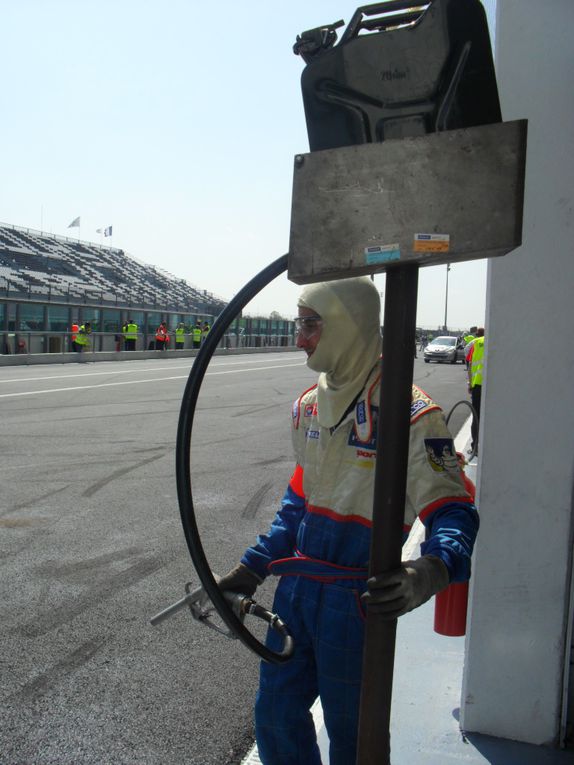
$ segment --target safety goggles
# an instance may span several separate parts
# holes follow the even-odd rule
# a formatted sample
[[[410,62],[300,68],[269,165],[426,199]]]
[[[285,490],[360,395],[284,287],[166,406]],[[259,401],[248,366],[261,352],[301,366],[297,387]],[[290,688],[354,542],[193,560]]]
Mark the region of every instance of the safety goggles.
[[[306,316],[304,317],[297,317],[294,319],[295,327],[295,333],[307,339],[311,338],[314,335],[323,327],[323,321],[320,316]]]

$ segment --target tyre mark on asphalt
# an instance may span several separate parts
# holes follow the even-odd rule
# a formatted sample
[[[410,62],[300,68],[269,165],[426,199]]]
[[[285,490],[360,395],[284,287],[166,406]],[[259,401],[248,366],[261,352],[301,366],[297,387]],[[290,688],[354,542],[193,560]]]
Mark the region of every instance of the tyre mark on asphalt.
[[[156,452],[160,449],[166,446],[172,446],[171,440],[170,442],[162,441],[158,445],[151,447],[136,448],[132,450],[135,453],[141,454],[145,453]],[[139,443],[139,441],[133,441],[133,443]]]
[[[64,603],[42,615],[37,613],[34,619],[17,627],[14,631],[26,637],[39,637],[70,622],[93,606],[111,597],[120,591],[126,589],[159,570],[165,563],[157,556],[153,556],[138,561],[123,571],[104,579],[89,587],[84,595],[72,603]],[[97,566],[100,561],[92,561],[85,562]],[[66,571],[67,565],[62,564],[62,570]]]
[[[82,496],[87,498],[91,497],[111,482],[127,474],[161,458],[165,456],[166,451],[162,449],[161,452],[126,468],[122,468],[115,471],[105,478],[96,482],[90,487],[83,492]]]
[[[61,458],[53,461],[47,460],[41,463],[34,463],[30,461],[22,464],[10,464],[0,465],[0,472],[9,472],[17,469],[34,468],[34,477],[47,473],[53,475],[59,470],[70,474],[70,468],[77,466],[85,466],[85,459],[77,460],[62,452]],[[121,455],[110,455],[109,448],[106,456],[94,455],[90,462],[91,467],[99,465],[116,465],[120,463],[133,463],[133,457]],[[139,453],[156,452],[162,448],[165,452],[175,450],[175,445],[168,442],[167,449],[164,445],[143,449],[131,449],[130,452],[134,454]],[[44,479],[37,480],[33,478],[27,478],[27,484],[39,483],[46,484]],[[125,443],[136,443],[136,441],[127,442],[115,441],[114,445]],[[16,457],[25,457],[26,455],[15,454]],[[70,483],[79,483],[74,481]]]
[[[2,518],[11,513],[20,510],[31,507],[48,498],[64,491],[71,485],[69,483],[64,486],[47,492],[31,500],[19,503],[15,505],[11,508],[0,514]]]
[[[9,697],[13,700],[27,701],[35,699],[49,691],[62,677],[67,678],[70,673],[79,669],[89,661],[107,642],[105,638],[88,640],[61,660],[29,682]]]
[[[43,523],[47,523],[46,519],[38,518],[0,518],[0,527],[7,528],[22,528],[41,525]]]
[[[273,402],[273,403],[263,406],[252,407],[243,411],[236,412],[230,416],[232,417],[239,417],[255,413],[258,413],[269,409],[273,409],[277,407],[277,402]]]
[[[88,559],[65,562],[59,560],[48,560],[34,567],[34,573],[40,576],[43,581],[49,578],[56,579],[61,582],[80,584],[93,582],[98,572],[103,572],[100,578],[107,579],[109,567],[123,561],[128,561],[134,558],[142,558],[144,551],[140,546],[132,546],[121,550],[103,554]]]
[[[236,441],[245,442],[245,433],[241,433],[236,435],[227,435],[224,437],[216,439],[202,441],[201,446],[202,449],[208,446],[219,445],[217,444],[225,443],[230,444]],[[193,455],[193,444],[192,446],[192,457]]]
[[[258,462],[257,465],[260,466],[266,466],[279,463],[286,461],[288,461],[288,459],[287,455],[281,455],[281,456],[266,460]]]
[[[433,370],[430,370],[426,371],[422,372],[421,372],[416,375],[413,380],[416,385],[420,380],[428,379],[432,374]]]
[[[273,486],[272,482],[267,482],[261,486],[247,503],[241,515],[242,519],[254,519],[266,493]]]

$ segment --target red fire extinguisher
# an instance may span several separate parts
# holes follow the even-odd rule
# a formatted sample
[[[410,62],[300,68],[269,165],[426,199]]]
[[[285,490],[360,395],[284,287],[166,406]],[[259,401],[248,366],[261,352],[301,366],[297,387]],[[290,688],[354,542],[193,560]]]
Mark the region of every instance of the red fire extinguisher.
[[[434,631],[444,636],[464,636],[466,629],[466,624],[469,586],[468,582],[453,583],[436,595],[435,600]],[[463,475],[465,486],[474,503],[476,488],[474,484],[463,471]],[[461,470],[465,462],[463,455],[458,454]]]

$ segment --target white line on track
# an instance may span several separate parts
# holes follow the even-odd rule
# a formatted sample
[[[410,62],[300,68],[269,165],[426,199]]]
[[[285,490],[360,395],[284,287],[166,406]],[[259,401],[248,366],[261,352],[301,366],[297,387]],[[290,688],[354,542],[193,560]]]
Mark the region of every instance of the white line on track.
[[[71,379],[83,377],[116,375],[123,374],[132,374],[144,371],[163,371],[177,369],[191,369],[191,364],[175,364],[168,367],[157,367],[151,370],[146,367],[140,367],[129,369],[108,369],[107,371],[91,372],[85,372],[56,375],[52,375],[34,378],[17,378],[0,380],[0,384],[27,382],[27,383],[55,379]],[[243,361],[226,361],[210,364],[210,366],[217,367],[239,365],[268,363],[269,358],[248,359]],[[118,362],[109,362],[115,366]],[[137,363],[135,362],[122,362],[125,363]]]
[[[140,380],[130,380],[90,385],[72,386],[56,389],[49,389],[34,391],[26,391],[4,394],[0,394],[0,398],[18,397],[51,393],[67,392],[79,390],[94,389],[120,386],[125,385],[132,385],[174,380],[187,379],[188,374],[175,376],[162,377]],[[306,362],[299,362],[294,364],[282,364],[250,369],[245,369],[229,370],[214,372],[206,372],[205,377],[212,376],[230,374],[237,374],[247,372],[255,372],[264,371],[268,369],[278,369],[287,367],[304,366]]]

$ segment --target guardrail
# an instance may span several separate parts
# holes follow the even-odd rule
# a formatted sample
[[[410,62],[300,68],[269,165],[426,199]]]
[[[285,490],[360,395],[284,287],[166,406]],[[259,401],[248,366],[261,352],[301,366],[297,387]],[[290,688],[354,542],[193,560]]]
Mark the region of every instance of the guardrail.
[[[162,352],[162,347],[157,345],[154,333],[138,333],[132,348],[126,341],[121,333],[107,332],[93,332],[85,336],[88,342],[87,346],[74,344],[72,332],[22,331],[0,332],[0,355],[69,354],[78,354],[89,355],[102,352],[137,351],[155,351]],[[276,347],[291,347],[295,345],[294,335],[238,334],[229,331],[222,339],[218,347],[225,349]],[[176,336],[174,332],[170,337],[170,343],[165,350],[180,351],[196,349],[191,334],[185,334],[183,343],[176,343]]]

